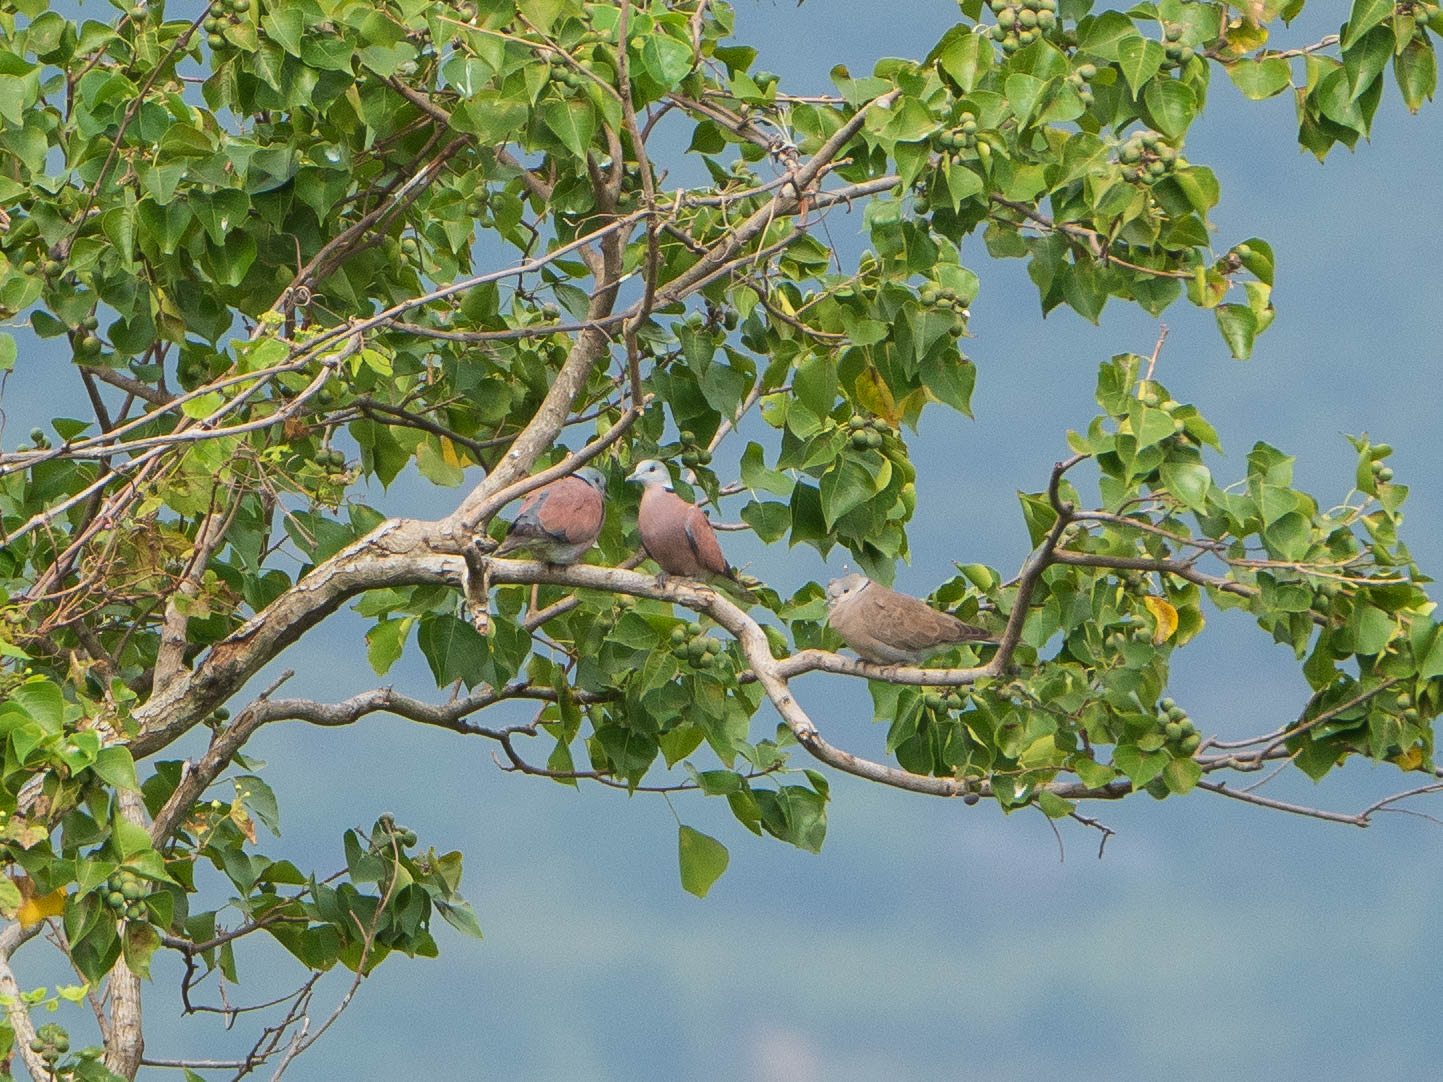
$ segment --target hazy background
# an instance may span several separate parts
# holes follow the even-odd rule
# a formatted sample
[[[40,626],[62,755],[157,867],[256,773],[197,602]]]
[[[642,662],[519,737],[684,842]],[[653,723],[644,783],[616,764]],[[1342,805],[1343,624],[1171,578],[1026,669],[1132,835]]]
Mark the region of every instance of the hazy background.
[[[834,775],[828,843],[819,857],[749,835],[718,800],[673,798],[677,816],[729,845],[732,865],[704,902],[682,892],[676,872],[676,819],[666,801],[501,774],[486,743],[378,717],[339,732],[273,725],[250,743],[281,803],[284,838],[267,851],[325,871],[340,866],[340,833],[390,809],[428,844],[466,852],[465,887],[488,938],[464,941],[436,920],[441,959],[386,962],[326,1038],[287,1072],[293,1081],[393,1077],[559,1080],[741,1079],[746,1081],[1006,1079],[1045,1071],[1075,1078],[1429,1077],[1437,1062],[1440,989],[1433,912],[1443,825],[1397,814],[1366,831],[1263,811],[1209,795],[1085,807],[1119,832],[1098,861],[1096,832],[1061,823],[1066,861],[1043,817],[899,793]],[[1229,454],[1213,475],[1231,481],[1255,439],[1297,455],[1299,483],[1330,505],[1351,488],[1353,453],[1341,434],[1369,431],[1395,445],[1398,481],[1415,486],[1404,536],[1425,571],[1443,568],[1439,377],[1443,337],[1437,205],[1443,125],[1436,107],[1409,118],[1390,79],[1370,143],[1320,164],[1297,149],[1291,99],[1249,104],[1216,69],[1207,112],[1188,141],[1188,158],[1212,166],[1222,182],[1216,249],[1259,235],[1277,250],[1277,319],[1246,364],[1229,360],[1210,314],[1176,305],[1158,373],[1176,399],[1195,402],[1219,430]],[[1017,568],[1027,544],[1014,492],[1042,487],[1069,428],[1087,425],[1097,362],[1119,351],[1149,352],[1158,323],[1114,301],[1097,329],[1063,309],[1044,322],[1023,262],[992,264],[977,240],[963,256],[983,277],[966,347],[980,367],[973,422],[930,409],[911,448],[921,470],[911,566],[899,569],[899,587],[923,594],[952,573],[951,560]],[[834,63],[864,73],[882,55],[921,57],[957,14],[953,3],[739,2],[736,33],[793,92],[827,92]],[[1306,693],[1291,655],[1241,615],[1209,612],[1210,632],[1176,656],[1172,692],[1206,732],[1259,733],[1294,716]],[[287,692],[336,699],[378,682],[364,659],[364,622],[346,612],[281,659],[299,672]],[[175,966],[158,963],[148,1004],[148,1055],[226,1056],[248,1046],[255,1029],[179,1018]],[[828,738],[859,750],[881,747],[863,682],[813,674],[797,687]],[[3,389],[9,445],[43,417],[69,360],[21,337],[21,360]],[[1266,792],[1352,812],[1409,779],[1365,763],[1315,786],[1281,777]],[[726,534],[728,555],[784,590],[830,573],[813,554]],[[365,497],[395,513],[440,514],[455,495],[403,484]],[[292,972],[279,949],[261,949],[278,962],[273,982],[253,963],[234,999],[267,999]],[[430,694],[430,675],[415,651],[386,678],[404,690]],[[861,212],[827,219],[828,234],[846,252],[860,248]],[[1298,45],[1337,28],[1317,17],[1278,36]],[[16,958],[22,982],[46,979],[34,946]],[[345,990],[348,973],[322,983],[322,1012]]]

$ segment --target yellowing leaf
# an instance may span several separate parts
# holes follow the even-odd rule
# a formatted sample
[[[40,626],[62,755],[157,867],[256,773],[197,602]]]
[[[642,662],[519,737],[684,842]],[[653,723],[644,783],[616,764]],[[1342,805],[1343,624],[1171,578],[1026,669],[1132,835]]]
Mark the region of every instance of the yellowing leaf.
[[[256,843],[256,831],[253,821],[242,805],[239,798],[232,806],[229,814],[230,818],[252,844]]]
[[[1405,771],[1416,770],[1423,762],[1423,751],[1421,746],[1414,744],[1390,760],[1401,769]]]
[[[59,915],[64,911],[66,892],[62,887],[41,897],[28,897],[18,909],[17,918],[23,927],[28,928],[37,924],[45,918]]]
[[[1173,636],[1178,626],[1178,614],[1173,605],[1164,599],[1153,596],[1147,596],[1143,599],[1146,607],[1155,619],[1156,627],[1153,637],[1154,644],[1161,644]]]
[[[868,366],[857,378],[855,386],[859,404],[894,427],[900,426],[901,413],[897,407],[893,394],[875,366]]]
[[[462,454],[454,441],[443,436],[440,440],[442,460],[449,465],[459,469],[463,469],[470,464],[469,459]]]

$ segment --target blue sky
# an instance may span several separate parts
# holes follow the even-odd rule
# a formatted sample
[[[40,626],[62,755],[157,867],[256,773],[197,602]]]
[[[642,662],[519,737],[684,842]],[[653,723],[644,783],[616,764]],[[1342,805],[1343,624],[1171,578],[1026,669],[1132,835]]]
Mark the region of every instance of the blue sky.
[[[1066,862],[1042,816],[933,800],[835,778],[828,843],[819,857],[749,836],[718,801],[675,800],[681,819],[725,841],[732,866],[703,902],[677,884],[674,816],[664,801],[501,774],[484,744],[378,717],[341,732],[274,726],[251,743],[280,799],[285,837],[275,848],[304,867],[338,865],[341,831],[389,809],[436,847],[466,852],[466,888],[488,937],[479,945],[440,929],[441,960],[386,963],[329,1035],[286,1074],[292,1080],[397,1077],[559,1080],[743,1079],[749,1082],[1012,1077],[1046,1071],[1081,1079],[1168,1075],[1174,1079],[1428,1076],[1435,1063],[1440,977],[1429,950],[1443,825],[1398,814],[1367,831],[1260,811],[1207,795],[1088,808],[1118,831],[1099,862],[1096,834],[1065,825]],[[1443,339],[1437,197],[1443,122],[1434,106],[1410,118],[1390,87],[1369,143],[1319,163],[1296,149],[1291,101],[1245,102],[1217,71],[1207,113],[1194,129],[1187,155],[1219,173],[1224,200],[1213,216],[1221,247],[1257,234],[1278,251],[1277,319],[1246,364],[1229,360],[1208,314],[1176,306],[1158,374],[1178,400],[1195,402],[1219,429],[1229,456],[1213,472],[1226,477],[1258,438],[1297,455],[1300,482],[1329,504],[1348,492],[1353,453],[1341,434],[1367,430],[1395,445],[1397,478],[1414,486],[1404,535],[1425,571],[1443,567],[1443,464],[1436,438]],[[967,346],[980,368],[974,421],[929,411],[912,451],[922,465],[911,566],[899,569],[899,586],[922,594],[951,573],[951,560],[1018,566],[1027,544],[1014,492],[1041,487],[1069,428],[1087,424],[1097,363],[1115,352],[1150,350],[1158,324],[1114,303],[1097,329],[1062,309],[1044,321],[1022,263],[991,264],[976,241],[963,250],[983,279]],[[956,15],[952,3],[742,3],[737,33],[793,91],[825,90],[833,63],[864,71],[881,55],[921,56]],[[1291,656],[1238,614],[1209,614],[1210,632],[1178,655],[1172,691],[1206,732],[1256,732],[1294,714],[1303,695]],[[336,698],[377,683],[363,656],[364,623],[347,612],[287,654],[292,693]],[[222,1054],[242,1048],[244,1022],[230,1035],[207,1021],[176,1022],[175,972],[159,966],[149,1001],[149,1054]],[[863,683],[813,674],[798,691],[831,740],[862,749],[881,746]],[[1281,777],[1268,792],[1350,811],[1402,784],[1396,770],[1361,765],[1322,785]],[[9,424],[28,431],[63,362],[23,348],[5,393]],[[784,590],[829,573],[809,551],[766,548],[730,533],[727,552]],[[438,513],[451,495],[400,486],[376,501],[396,513]],[[426,667],[413,657],[388,676],[404,691],[431,692]],[[828,219],[834,241],[856,247],[861,213]],[[255,969],[241,993],[258,998],[269,987]],[[1319,22],[1296,35],[1307,41],[1334,27]]]

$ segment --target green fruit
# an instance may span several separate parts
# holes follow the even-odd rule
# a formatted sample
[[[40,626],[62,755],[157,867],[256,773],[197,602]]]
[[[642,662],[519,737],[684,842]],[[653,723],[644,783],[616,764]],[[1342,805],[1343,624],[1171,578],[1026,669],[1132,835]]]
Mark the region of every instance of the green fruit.
[[[1196,56],[1195,49],[1189,46],[1184,46],[1181,50],[1178,59],[1179,63],[1186,64]]]
[[[1090,62],[1082,64],[1078,67],[1077,72],[1085,80],[1090,81],[1096,76],[1097,72],[1096,66]]]
[[[869,441],[869,437],[874,434],[864,430],[857,430],[852,432],[850,439],[851,446],[855,449],[860,450],[865,450],[870,446]]]
[[[88,356],[93,356],[99,354],[102,348],[101,340],[96,336],[92,334],[87,334],[79,341],[79,349],[82,354]]]
[[[1016,20],[1018,24],[1025,28],[1032,28],[1038,26],[1038,17],[1036,12],[1030,9],[1024,8],[1019,13]]]
[[[117,910],[123,908],[127,901],[122,890],[113,890],[106,895],[106,902],[109,907]]]
[[[698,452],[698,458],[700,466],[709,466],[712,461],[712,453],[708,450],[704,448]]]
[[[670,634],[670,642],[674,645],[680,645],[686,642],[686,630],[682,627],[678,626],[673,628]]]
[[[143,904],[137,901],[128,904],[125,908],[125,917],[129,920],[140,920],[145,914],[145,908]]]
[[[1186,736],[1179,745],[1179,750],[1188,755],[1192,755],[1200,745],[1201,739],[1195,732]]]
[[[1016,12],[1008,8],[997,13],[997,24],[1005,29],[1009,29],[1016,25],[1019,20]]]
[[[680,459],[683,466],[689,468],[695,468],[699,463],[699,456],[697,452],[692,450],[688,450],[682,453]]]
[[[939,298],[938,290],[934,287],[930,286],[924,286],[919,293],[919,299],[922,304],[927,306],[931,306],[936,304]]]
[[[224,707],[217,707],[213,713],[217,720],[222,721],[227,721],[230,717],[230,713],[228,709]]]
[[[1174,742],[1180,739],[1182,735],[1181,728],[1177,722],[1170,721],[1164,725],[1164,731],[1166,738],[1170,741]]]
[[[60,274],[63,269],[63,265],[60,261],[53,259],[47,259],[43,265],[44,274],[48,277],[54,277]]]
[[[1196,732],[1194,723],[1185,716],[1178,721],[1184,735],[1191,735]]]
[[[1401,709],[1405,709],[1412,706],[1412,699],[1410,695],[1406,693],[1400,693],[1397,697],[1397,706]]]
[[[943,708],[944,704],[944,699],[940,694],[929,692],[924,695],[924,705],[931,710],[939,710]]]
[[[122,898],[129,903],[137,900],[144,896],[144,891],[141,885],[137,882],[132,881],[123,885],[120,891]]]
[[[853,414],[848,420],[847,424],[850,429],[854,431],[861,429],[866,428],[868,424],[867,419],[861,415]]]
[[[1181,55],[1181,47],[1173,44],[1167,44],[1164,49],[1165,55],[1167,59],[1175,61],[1179,59]]]
[[[1420,719],[1420,712],[1415,708],[1410,708],[1403,711],[1402,716],[1404,720],[1410,723],[1417,723]]]
[[[1180,40],[1183,34],[1183,28],[1174,24],[1166,27],[1164,33],[1165,41],[1172,42],[1176,42]]]
[[[689,430],[682,430],[679,434],[679,441],[683,444],[695,444],[696,440],[695,434]]]
[[[35,427],[30,432],[30,439],[37,444],[45,440],[45,435],[42,429]]]
[[[219,33],[212,33],[207,36],[207,44],[213,50],[217,50],[221,48],[226,44],[224,39]]]
[[[963,705],[962,697],[958,694],[954,692],[946,695],[944,700],[946,705],[949,710],[959,710]]]
[[[229,6],[233,12],[239,13],[243,13],[249,10],[251,6],[250,0],[230,0]]]
[[[693,662],[700,661],[702,657],[706,656],[706,648],[704,643],[699,640],[695,640],[687,645],[687,658]]]
[[[1377,472],[1377,476],[1378,480],[1385,483],[1390,482],[1394,476],[1394,471],[1389,467],[1385,466]]]
[[[415,846],[418,841],[418,836],[416,832],[408,828],[403,830],[398,834],[397,839],[400,845],[407,848]]]
[[[1170,711],[1172,709],[1177,705],[1174,699],[1168,697],[1162,699],[1159,703],[1159,708],[1164,712]]]
[[[1125,144],[1119,155],[1119,160],[1123,163],[1129,165],[1137,163],[1140,158],[1140,152],[1135,146]]]
[[[883,444],[883,438],[880,432],[873,431],[866,433],[867,448],[875,450],[882,448]]]
[[[1044,30],[1052,29],[1057,23],[1057,15],[1051,11],[1044,10],[1037,12],[1036,18],[1038,27]]]
[[[708,637],[705,641],[705,648],[708,654],[716,655],[720,653],[722,649],[722,644],[720,640]]]
[[[687,625],[688,635],[693,638],[701,635],[703,631],[702,625],[697,622],[692,622]]]
[[[1175,722],[1181,722],[1186,719],[1187,715],[1185,709],[1175,705],[1166,712],[1169,719]]]
[[[27,260],[21,264],[21,272],[26,275],[33,275],[37,269],[37,265],[35,261],[31,260]]]

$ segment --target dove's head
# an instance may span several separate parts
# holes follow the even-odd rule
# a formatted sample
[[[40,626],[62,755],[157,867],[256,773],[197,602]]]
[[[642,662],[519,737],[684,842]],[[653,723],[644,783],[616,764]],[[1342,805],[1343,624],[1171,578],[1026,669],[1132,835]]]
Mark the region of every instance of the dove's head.
[[[606,487],[606,477],[598,468],[588,466],[577,470],[574,476],[584,481],[599,493],[604,495]]]
[[[835,606],[855,597],[871,581],[862,575],[855,572],[830,581],[826,589],[826,595],[830,606]]]
[[[671,476],[665,464],[656,459],[648,459],[640,462],[626,479],[629,482],[641,483],[645,485],[654,484],[659,484],[667,490],[672,490],[673,486]]]

